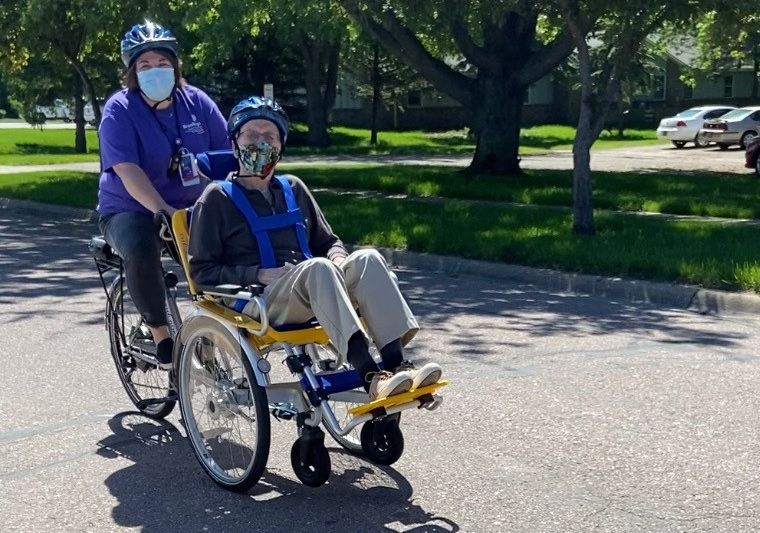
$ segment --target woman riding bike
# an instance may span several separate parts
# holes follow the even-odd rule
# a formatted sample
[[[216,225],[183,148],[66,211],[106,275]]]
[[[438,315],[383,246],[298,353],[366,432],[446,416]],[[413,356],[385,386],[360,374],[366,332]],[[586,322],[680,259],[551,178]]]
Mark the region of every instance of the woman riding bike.
[[[99,131],[102,174],[99,183],[99,226],[106,240],[122,258],[128,287],[135,305],[150,329],[156,348],[156,358],[161,368],[171,368],[173,341],[169,330],[164,301],[165,288],[160,265],[161,241],[153,217],[159,210],[172,214],[176,209],[192,205],[202,192],[207,180],[198,173],[193,161],[193,154],[228,147],[226,122],[215,103],[201,90],[186,83],[182,76],[177,50],[177,42],[170,30],[147,20],[130,28],[121,42],[121,56],[126,69],[123,81],[125,88],[111,96],[105,105]]]

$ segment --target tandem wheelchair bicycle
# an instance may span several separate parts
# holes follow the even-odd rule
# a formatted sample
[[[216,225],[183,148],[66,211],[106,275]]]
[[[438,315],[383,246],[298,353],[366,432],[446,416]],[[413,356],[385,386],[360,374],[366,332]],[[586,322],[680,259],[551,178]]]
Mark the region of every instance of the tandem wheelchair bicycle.
[[[429,386],[370,402],[358,373],[348,366],[315,319],[303,324],[271,325],[268,321],[262,286],[198,286],[190,276],[187,253],[191,209],[177,210],[170,218],[164,212],[156,215],[163,243],[163,254],[175,260],[183,268],[193,309],[183,320],[176,301],[179,279],[173,272],[164,271],[169,328],[175,340],[172,371],[158,370],[151,333],[130,299],[119,255],[98,235],[89,244],[107,297],[105,320],[112,354],[119,376],[133,404],[147,416],[158,419],[167,416],[179,400],[182,419],[195,456],[207,474],[220,486],[239,493],[255,485],[265,470],[270,448],[270,415],[279,420],[294,420],[298,434],[290,453],[292,467],[300,482],[315,488],[327,482],[332,468],[321,425],[344,448],[382,466],[395,463],[403,453],[404,439],[399,425],[401,412],[413,408],[434,410],[443,402],[438,390],[449,382],[442,380]],[[233,155],[227,150],[196,155],[200,170],[207,176],[221,180],[237,165]],[[237,312],[222,302],[229,298],[253,300],[258,308],[258,319]],[[295,379],[282,382],[272,382],[270,359],[281,359]],[[103,274],[111,270],[118,273],[109,286]]]

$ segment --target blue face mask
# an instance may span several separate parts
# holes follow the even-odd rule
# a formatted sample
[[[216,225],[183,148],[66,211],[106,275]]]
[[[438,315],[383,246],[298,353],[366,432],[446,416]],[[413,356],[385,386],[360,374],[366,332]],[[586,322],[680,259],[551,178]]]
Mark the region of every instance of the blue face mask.
[[[166,99],[170,96],[175,84],[175,76],[173,67],[157,67],[137,72],[138,83],[141,90],[149,99],[156,101],[162,101]]]

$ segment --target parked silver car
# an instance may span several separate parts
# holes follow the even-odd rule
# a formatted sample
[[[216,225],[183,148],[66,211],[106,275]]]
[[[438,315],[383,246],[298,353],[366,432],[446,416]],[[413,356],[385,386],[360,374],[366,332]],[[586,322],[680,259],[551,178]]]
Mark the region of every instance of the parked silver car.
[[[663,139],[670,140],[676,148],[683,148],[687,142],[694,142],[695,146],[700,147],[706,146],[710,143],[698,135],[705,120],[717,118],[736,108],[732,106],[700,106],[694,107],[678,113],[673,117],[666,117],[661,120],[657,129],[657,136]]]
[[[760,106],[754,106],[735,109],[718,118],[705,121],[699,135],[707,141],[714,142],[722,149],[726,149],[730,146],[738,144],[743,150],[760,132]]]

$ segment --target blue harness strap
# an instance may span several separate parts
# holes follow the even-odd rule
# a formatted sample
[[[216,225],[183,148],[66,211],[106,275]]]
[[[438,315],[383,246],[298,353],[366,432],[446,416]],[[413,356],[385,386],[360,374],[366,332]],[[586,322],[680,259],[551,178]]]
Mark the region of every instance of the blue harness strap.
[[[277,264],[268,231],[294,227],[301,252],[306,259],[313,257],[309,249],[307,235],[302,213],[298,206],[291,186],[287,179],[281,176],[272,177],[278,182],[283,190],[287,211],[273,215],[259,216],[249,201],[242,187],[238,183],[230,181],[221,181],[220,185],[223,191],[233,202],[236,207],[244,216],[252,233],[254,234],[259,250],[262,268],[277,268]],[[233,308],[240,313],[245,306],[247,300],[235,300]]]
[[[283,191],[289,216],[293,216],[294,220],[292,224],[295,228],[296,234],[302,254],[308,259],[313,257],[309,249],[305,226],[302,214],[296,202],[292,187],[285,177],[281,176],[273,176],[279,182]]]

